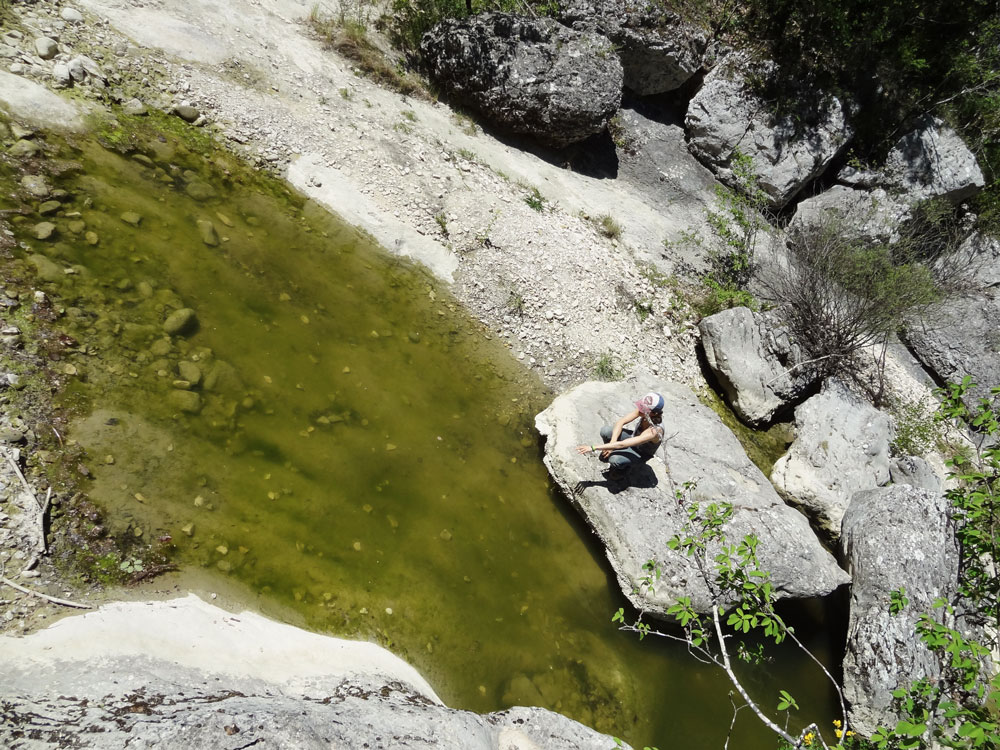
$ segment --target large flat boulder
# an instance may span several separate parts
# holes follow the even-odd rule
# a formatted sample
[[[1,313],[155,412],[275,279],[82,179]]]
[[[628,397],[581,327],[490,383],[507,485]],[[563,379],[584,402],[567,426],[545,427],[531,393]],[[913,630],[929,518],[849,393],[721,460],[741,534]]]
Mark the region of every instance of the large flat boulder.
[[[914,129],[900,138],[889,153],[882,171],[886,186],[904,194],[909,203],[932,198],[944,198],[955,204],[972,197],[984,187],[985,179],[975,156],[957,133],[937,118],[925,117]]]
[[[686,502],[731,502],[737,510],[724,531],[734,541],[752,532],[760,538],[759,557],[763,569],[770,570],[779,598],[823,596],[849,580],[814,534],[803,515],[783,503],[760,470],[749,460],[738,441],[714,412],[701,404],[689,388],[642,373],[623,383],[585,383],[558,397],[551,406],[536,417],[536,427],[546,439],[544,460],[554,480],[565,491],[603,543],[622,590],[636,607],[662,618],[680,596],[690,597],[695,608],[705,613],[713,606],[710,592],[691,559],[666,547],[671,536],[681,533],[687,519]],[[578,455],[575,446],[597,441],[600,428],[633,409],[632,399],[653,389],[663,394],[666,440],[650,463],[633,471],[623,484],[603,479],[599,471],[604,467],[594,455]],[[637,594],[648,560],[660,561],[664,575],[650,594]],[[675,494],[687,481],[697,484],[689,499],[679,502]]]
[[[576,30],[598,32],[613,42],[624,71],[624,85],[641,96],[660,94],[678,89],[695,75],[701,68],[703,55],[708,43],[708,36],[705,31],[683,22],[677,14],[656,3],[636,3],[632,0],[572,0],[560,6],[559,17],[562,22]]]
[[[770,479],[784,498],[807,513],[818,527],[833,539],[839,538],[842,519],[856,492],[881,486],[889,482],[889,446],[892,430],[889,417],[849,391],[844,385],[836,381],[828,381],[821,392],[797,407],[795,411],[796,438],[786,453],[775,464]]]
[[[735,307],[709,316],[700,320],[701,341],[708,366],[716,377],[730,406],[743,421],[753,425],[762,425],[772,420],[778,412],[803,397],[816,383],[817,375],[806,366],[802,352],[791,340],[787,331],[766,314],[754,312],[744,307]]]
[[[246,612],[234,615],[191,596],[173,601],[116,603],[81,617],[66,618],[26,638],[0,637],[0,700],[5,708],[0,740],[3,747],[117,749],[124,747],[213,748],[253,746],[325,750],[332,747],[413,750],[435,747],[479,750],[604,750],[614,746],[614,739],[545,709],[520,707],[485,715],[445,707],[417,671],[380,647],[317,635]]]
[[[758,183],[774,208],[781,208],[808,183],[820,175],[832,159],[846,146],[853,133],[840,100],[831,95],[815,97],[818,102],[803,118],[774,112],[753,86],[754,77],[743,57],[731,54],[708,73],[701,87],[689,103],[685,123],[691,152],[725,182],[731,178],[730,165],[736,152],[750,156]]]
[[[61,130],[79,131],[85,128],[83,113],[80,106],[50,91],[42,85],[22,77],[0,70],[0,109],[12,117],[42,128]]]
[[[843,665],[845,697],[850,705],[849,716],[853,730],[867,737],[880,725],[893,727],[899,718],[892,707],[892,690],[923,677],[933,679],[940,675],[940,663],[914,635],[918,614],[932,612],[934,600],[941,596],[952,602],[957,584],[958,564],[957,547],[948,514],[948,503],[941,493],[900,485],[855,493],[844,517],[841,542],[843,554],[853,578],[846,649]],[[890,593],[903,587],[911,604],[898,615],[890,614]]]
[[[620,105],[623,71],[610,39],[596,33],[575,31],[549,18],[526,17],[505,13],[487,13],[466,18],[443,21],[425,34],[419,46],[431,78],[451,96],[467,104],[503,128],[516,133],[533,135],[550,146],[562,147],[602,131]]]
[[[952,297],[939,304],[919,321],[908,326],[904,333],[904,338],[910,349],[923,365],[934,373],[940,381],[959,382],[968,374],[978,386],[966,393],[966,403],[972,405],[988,395],[990,388],[1000,383],[1000,287],[990,287],[982,292]]]

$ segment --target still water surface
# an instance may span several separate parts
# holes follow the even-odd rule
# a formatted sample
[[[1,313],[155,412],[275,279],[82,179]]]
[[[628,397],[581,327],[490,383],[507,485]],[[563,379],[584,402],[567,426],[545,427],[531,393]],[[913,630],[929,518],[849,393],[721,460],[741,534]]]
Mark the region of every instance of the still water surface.
[[[60,180],[64,195],[55,242],[31,242],[35,265],[50,270],[48,287],[66,307],[65,326],[87,351],[68,360],[76,370],[65,401],[81,414],[72,434],[90,455],[91,496],[108,509],[115,528],[148,538],[170,534],[180,562],[231,578],[277,604],[292,606],[318,631],[378,641],[418,667],[449,705],[483,712],[523,704],[549,707],[635,744],[674,748],[720,747],[729,726],[728,685],[717,674],[662,639],[640,642],[612,626],[611,615],[623,602],[599,547],[547,479],[532,418],[552,396],[424,273],[380,250],[356,231],[337,224],[309,203],[217,154],[210,160],[169,138],[133,143],[131,159],[82,140],[63,152],[84,166]],[[767,706],[775,703],[779,686],[793,693],[810,719],[832,719],[829,693],[803,659],[783,655],[753,673],[752,687]],[[732,748],[772,748],[775,742],[743,711]],[[187,333],[168,337],[161,324],[178,307],[196,311],[198,324]],[[825,610],[801,611],[800,632],[820,632]],[[54,275],[40,255],[75,273]],[[822,653],[826,645],[819,634],[811,641]]]

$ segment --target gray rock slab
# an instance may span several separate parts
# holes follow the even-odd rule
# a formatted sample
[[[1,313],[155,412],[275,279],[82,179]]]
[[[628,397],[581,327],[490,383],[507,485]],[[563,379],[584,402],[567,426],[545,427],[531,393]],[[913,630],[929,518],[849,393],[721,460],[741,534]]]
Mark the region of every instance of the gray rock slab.
[[[796,438],[786,453],[775,464],[771,477],[775,487],[787,501],[799,507],[811,517],[816,525],[832,538],[839,538],[842,519],[856,492],[881,486],[889,481],[889,447],[892,431],[889,417],[852,393],[837,381],[828,381],[822,392],[804,402],[795,409]]]
[[[928,117],[914,130],[903,136],[894,146],[887,157],[882,176],[883,183],[903,193],[908,202],[913,203],[930,198],[942,197],[956,204],[973,196],[985,185],[984,177],[975,157],[955,131],[936,118]]]
[[[907,485],[919,489],[924,489],[934,493],[941,493],[943,489],[943,483],[942,479],[925,459],[917,456],[903,456],[893,459],[890,463],[890,476],[893,483],[899,485]]]
[[[39,127],[65,130],[80,131],[85,128],[81,110],[73,103],[64,99],[39,84],[16,75],[0,71],[0,108],[10,116]]]
[[[940,664],[914,634],[918,613],[933,611],[933,601],[940,596],[952,600],[957,582],[958,560],[956,544],[947,512],[949,505],[941,494],[902,485],[857,492],[843,519],[842,550],[853,578],[846,651],[843,664],[845,697],[850,704],[849,715],[853,730],[868,736],[880,725],[894,726],[898,718],[893,709],[891,692],[902,684],[922,677],[935,678],[940,674]],[[890,592],[904,586],[911,605],[895,617],[889,612]]]
[[[0,688],[5,720],[0,728],[0,745],[38,748],[205,747],[371,748],[375,749],[460,748],[474,750],[601,750],[616,746],[613,739],[546,709],[518,707],[485,716],[446,707],[414,669],[380,647],[317,635],[246,612],[234,615],[192,597],[162,602],[132,602],[109,605],[84,616],[67,618],[26,638],[0,637],[0,668],[5,676]]]
[[[462,101],[510,132],[531,135],[550,146],[563,147],[601,131],[620,105],[623,71],[611,41],[597,33],[575,31],[549,18],[534,18],[505,13],[487,13],[463,19],[442,21],[422,37],[420,49],[432,79],[454,98]]]
[[[59,51],[58,43],[54,39],[47,37],[40,37],[34,40],[34,46],[36,54],[43,60],[49,60],[55,57]]]
[[[760,188],[767,194],[772,207],[783,207],[802,187],[823,172],[829,162],[846,146],[853,134],[840,101],[834,96],[824,97],[822,105],[813,114],[814,123],[804,126],[790,115],[780,116],[769,110],[767,104],[753,90],[745,62],[738,55],[729,55],[708,73],[701,87],[690,102],[685,121],[691,152],[725,182],[731,178],[730,163],[736,150],[751,157]]]
[[[1000,385],[1000,287],[992,287],[980,293],[954,297],[942,303],[923,316],[923,320],[909,325],[904,333],[904,339],[915,356],[942,381],[960,382],[966,374],[978,385],[966,394],[966,403],[970,405],[977,403],[979,398],[986,397],[991,387]]]
[[[759,425],[771,421],[777,412],[803,397],[816,382],[816,376],[806,367],[800,367],[805,359],[800,350],[790,339],[786,330],[766,314],[756,313],[745,307],[737,307],[720,312],[702,319],[699,324],[706,361],[724,391],[727,402],[744,422]]]
[[[688,515],[674,494],[686,482],[696,482],[692,497],[697,502],[732,502],[737,510],[725,533],[734,541],[751,532],[760,538],[759,556],[763,569],[770,570],[779,598],[823,596],[849,580],[814,534],[803,515],[783,503],[765,477],[748,458],[736,438],[712,411],[700,403],[691,389],[641,373],[623,383],[585,383],[558,397],[551,406],[536,417],[536,427],[546,439],[544,461],[554,479],[582,514],[603,543],[622,590],[637,607],[662,617],[679,596],[688,596],[699,611],[710,611],[712,597],[691,559],[667,549],[667,541],[682,530]],[[605,466],[593,455],[578,455],[575,446],[597,441],[600,428],[632,410],[633,399],[654,389],[665,397],[664,420],[668,437],[654,458],[643,467],[632,471],[626,485],[605,481],[599,472]],[[652,593],[641,597],[635,593],[644,574],[642,566],[653,559],[660,561],[665,572]]]
[[[794,232],[813,227],[835,226],[853,238],[874,242],[893,242],[899,239],[899,227],[912,217],[910,205],[889,194],[882,188],[875,188],[871,190],[857,189],[841,185],[834,185],[827,190],[803,200],[797,205],[795,214],[789,224],[789,231]]]

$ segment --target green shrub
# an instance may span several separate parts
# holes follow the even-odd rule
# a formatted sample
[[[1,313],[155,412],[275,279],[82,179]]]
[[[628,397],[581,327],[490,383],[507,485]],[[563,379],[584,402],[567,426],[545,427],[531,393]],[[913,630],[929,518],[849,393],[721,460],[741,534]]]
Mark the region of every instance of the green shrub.
[[[597,227],[601,234],[610,239],[619,239],[623,231],[621,225],[609,214],[604,214],[596,219]]]
[[[615,381],[619,380],[623,377],[623,373],[619,367],[615,364],[615,355],[611,352],[606,352],[601,354],[595,359],[591,368],[592,375],[599,380],[606,381]]]
[[[895,424],[895,436],[890,446],[893,454],[897,456],[924,456],[936,448],[941,439],[939,422],[935,420],[936,409],[919,400],[894,403],[890,408]]]

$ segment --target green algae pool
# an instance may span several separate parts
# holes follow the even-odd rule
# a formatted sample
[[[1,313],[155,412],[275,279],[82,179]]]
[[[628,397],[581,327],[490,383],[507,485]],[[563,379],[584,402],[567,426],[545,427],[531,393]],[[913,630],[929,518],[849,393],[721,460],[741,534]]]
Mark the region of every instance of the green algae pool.
[[[317,631],[378,641],[416,666],[449,705],[482,712],[519,704],[549,707],[641,747],[721,747],[729,727],[729,683],[667,641],[620,634],[609,618],[623,602],[600,548],[547,479],[532,419],[551,396],[430,278],[272,181],[245,171],[230,158],[193,151],[171,136],[130,140],[126,157],[83,138],[61,147],[61,177],[50,179],[59,206],[22,224],[22,257],[63,312],[60,324],[74,343],[54,366],[67,380],[62,402],[79,416],[69,437],[86,449],[90,496],[107,509],[114,529],[142,538],[170,537],[179,563],[237,581],[268,601],[292,607]],[[783,656],[746,676],[764,705],[775,704],[779,686],[794,694],[808,718],[826,722],[833,717],[830,693],[804,659]],[[828,607],[820,604],[790,614],[822,655]],[[743,711],[731,747],[774,748],[774,737]],[[45,241],[31,234],[42,220],[55,226]],[[177,310],[192,310],[197,318],[178,323]]]

